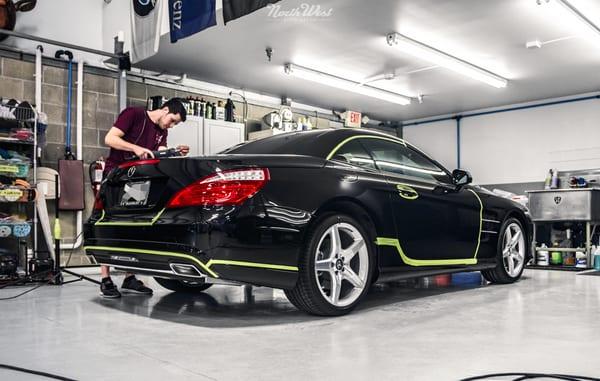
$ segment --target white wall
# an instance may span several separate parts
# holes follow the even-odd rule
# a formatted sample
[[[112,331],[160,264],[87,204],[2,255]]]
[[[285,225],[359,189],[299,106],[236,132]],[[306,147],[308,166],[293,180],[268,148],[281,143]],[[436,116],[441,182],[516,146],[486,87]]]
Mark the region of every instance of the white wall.
[[[102,7],[104,2],[100,0],[43,0],[38,2],[33,11],[25,13],[18,13],[16,31],[42,37],[97,49],[102,49]],[[10,38],[4,42],[32,54],[39,43],[22,39]],[[72,51],[77,60],[83,58],[93,64],[100,65],[99,57]],[[44,55],[53,56],[58,47],[44,44]]]
[[[420,149],[439,162],[451,171],[456,168],[457,159],[456,148],[456,125],[455,121],[444,121],[434,123],[405,127],[403,130],[403,138]]]
[[[600,168],[600,99],[467,118],[461,120],[461,167],[470,171],[473,175],[475,183],[486,184],[519,183],[543,181],[549,168],[556,168],[560,170],[570,170]],[[404,128],[403,132],[406,139],[424,150],[450,168],[456,161],[456,136],[456,121],[448,121],[425,125],[409,126]]]
[[[124,32],[125,38],[124,51],[131,51],[131,37],[130,14],[130,0],[112,0],[109,4],[103,3],[102,10],[102,50],[113,52],[114,48],[114,38],[120,30]]]
[[[526,110],[463,119],[461,134],[462,140],[461,160],[464,167],[471,170],[478,183],[510,183],[543,181],[549,168],[556,168],[560,170],[568,170],[600,168],[600,100],[586,101]]]

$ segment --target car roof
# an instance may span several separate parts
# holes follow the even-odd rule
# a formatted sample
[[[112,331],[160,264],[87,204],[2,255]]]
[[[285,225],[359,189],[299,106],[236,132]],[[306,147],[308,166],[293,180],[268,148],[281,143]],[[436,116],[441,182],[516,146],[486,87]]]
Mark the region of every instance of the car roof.
[[[221,153],[224,154],[291,154],[312,156],[326,158],[333,149],[339,144],[345,140],[354,136],[364,136],[362,135],[376,136],[384,138],[392,138],[399,141],[404,141],[395,136],[381,132],[365,129],[349,129],[351,128],[337,129],[330,128],[326,129],[318,129],[307,131],[299,131],[280,134],[254,141],[243,143],[233,147]]]

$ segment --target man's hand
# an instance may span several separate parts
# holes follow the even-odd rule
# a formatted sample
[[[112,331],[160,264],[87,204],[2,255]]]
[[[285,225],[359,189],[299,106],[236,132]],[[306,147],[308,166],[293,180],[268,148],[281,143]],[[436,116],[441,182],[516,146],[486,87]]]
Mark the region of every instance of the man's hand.
[[[133,153],[141,159],[154,158],[154,156],[151,150],[141,147],[137,145],[133,147]]]
[[[177,146],[177,148],[181,153],[182,156],[186,156],[189,152],[190,151],[190,147],[186,145],[181,145]]]

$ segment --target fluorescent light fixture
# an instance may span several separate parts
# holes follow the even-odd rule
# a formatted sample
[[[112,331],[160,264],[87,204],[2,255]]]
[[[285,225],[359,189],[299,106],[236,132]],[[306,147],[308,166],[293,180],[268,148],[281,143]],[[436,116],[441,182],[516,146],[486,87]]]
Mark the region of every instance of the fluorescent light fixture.
[[[497,88],[503,88],[507,86],[508,80],[502,77],[482,68],[432,47],[398,33],[392,33],[387,36],[387,43],[391,46],[396,46],[407,53],[430,62],[434,64],[454,71],[465,76],[475,79]]]
[[[600,37],[600,27],[593,22],[575,7],[567,0],[553,0],[557,3],[561,5],[564,10],[566,10],[576,18],[587,27],[589,31],[593,32],[596,36],[596,37]]]
[[[286,74],[321,84],[367,96],[385,101],[402,105],[407,105],[411,103],[411,98],[407,96],[369,86],[361,85],[357,82],[307,68],[292,64],[285,64],[284,69]]]
[[[310,112],[328,115],[333,115],[333,114],[332,110],[309,105],[300,103],[293,101],[291,103],[291,108]]]

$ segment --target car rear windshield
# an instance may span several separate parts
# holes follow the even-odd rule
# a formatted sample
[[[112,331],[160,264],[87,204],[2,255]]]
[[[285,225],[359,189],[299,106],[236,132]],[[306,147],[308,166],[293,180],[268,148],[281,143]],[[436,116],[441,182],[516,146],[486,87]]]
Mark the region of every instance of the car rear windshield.
[[[254,141],[243,143],[225,150],[220,154],[279,154],[302,155],[315,156],[319,157],[325,155],[322,153],[328,149],[319,143],[319,137],[327,133],[324,131],[312,131],[308,132],[298,132],[281,134]]]

